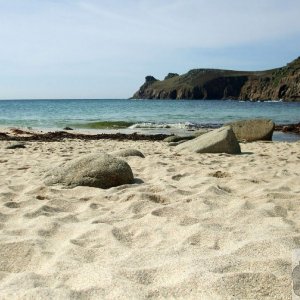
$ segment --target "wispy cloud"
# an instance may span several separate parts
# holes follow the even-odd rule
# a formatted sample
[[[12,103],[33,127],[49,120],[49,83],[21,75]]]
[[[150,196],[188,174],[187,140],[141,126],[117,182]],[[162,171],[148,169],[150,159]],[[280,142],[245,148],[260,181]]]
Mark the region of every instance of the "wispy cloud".
[[[111,1],[108,7],[96,1],[80,1],[79,6],[93,15],[101,17],[100,23],[104,23],[110,27],[115,37],[129,42],[149,44],[153,41],[158,41],[162,45],[168,45],[182,47],[220,47],[248,43],[261,40],[279,38],[285,35],[300,33],[300,20],[298,16],[300,9],[300,2],[296,0],[283,1],[273,0],[255,0],[251,1],[229,0],[225,1],[215,0],[154,1],[126,1],[127,5],[120,6],[119,1]]]

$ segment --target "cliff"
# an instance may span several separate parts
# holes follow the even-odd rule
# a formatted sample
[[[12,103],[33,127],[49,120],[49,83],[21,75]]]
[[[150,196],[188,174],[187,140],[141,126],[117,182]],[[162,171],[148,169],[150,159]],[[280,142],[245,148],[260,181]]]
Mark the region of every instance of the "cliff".
[[[283,67],[270,70],[253,72],[247,71],[240,71],[213,69],[194,69],[185,74],[181,75],[174,73],[169,73],[164,80],[158,80],[152,76],[147,76],[145,82],[140,88],[131,98],[138,99],[209,99],[213,100],[222,99],[261,100],[277,100],[281,99],[285,101],[300,101],[300,56],[297,59]]]

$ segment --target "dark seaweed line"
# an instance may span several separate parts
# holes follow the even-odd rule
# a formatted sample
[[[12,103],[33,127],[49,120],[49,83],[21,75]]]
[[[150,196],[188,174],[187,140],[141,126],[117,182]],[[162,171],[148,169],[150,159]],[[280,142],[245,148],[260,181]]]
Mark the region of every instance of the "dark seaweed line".
[[[0,140],[5,141],[30,141],[53,142],[59,142],[65,139],[91,140],[99,140],[103,139],[120,140],[118,141],[126,140],[141,141],[139,140],[154,141],[160,141],[171,135],[163,134],[150,135],[136,134],[138,133],[126,134],[119,133],[113,134],[98,134],[94,135],[82,134],[75,134],[62,131],[57,132],[51,132],[43,134],[36,133],[32,133],[28,136],[12,136],[5,133],[0,133]]]

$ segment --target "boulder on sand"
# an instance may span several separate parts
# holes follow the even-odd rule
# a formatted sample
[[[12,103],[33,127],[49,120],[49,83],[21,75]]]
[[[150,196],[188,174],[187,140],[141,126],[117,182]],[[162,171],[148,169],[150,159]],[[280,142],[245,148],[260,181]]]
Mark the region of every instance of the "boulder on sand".
[[[272,120],[264,119],[253,119],[249,120],[242,120],[226,124],[227,127],[228,125],[232,127],[234,133],[239,141],[245,140],[246,141],[268,140],[272,140],[272,137],[275,126],[274,122]]]
[[[125,184],[131,184],[134,180],[132,171],[129,165],[124,161],[113,156],[103,153],[98,153],[96,154],[90,154],[77,159],[75,159],[57,167],[52,170],[46,175],[45,182],[46,185],[61,184],[69,187],[82,186],[86,186],[102,188],[104,189]]]
[[[118,150],[111,153],[111,155],[118,157],[122,157],[137,156],[142,158],[146,158],[145,157],[139,150],[133,149],[126,149],[122,150]]]
[[[227,126],[209,132],[198,137],[194,139],[183,143],[179,145],[175,148],[177,152],[183,151],[184,152],[209,153],[221,153],[236,154],[240,154],[241,150],[238,142],[235,136],[231,127]]]

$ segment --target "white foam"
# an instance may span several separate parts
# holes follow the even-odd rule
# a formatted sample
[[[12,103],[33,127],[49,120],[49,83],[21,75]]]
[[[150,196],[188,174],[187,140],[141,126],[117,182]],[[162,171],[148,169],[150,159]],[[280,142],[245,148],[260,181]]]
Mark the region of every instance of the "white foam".
[[[180,129],[195,129],[200,127],[199,124],[191,123],[192,122],[176,123],[161,123],[147,122],[143,122],[141,123],[136,123],[129,127],[131,129],[157,129],[173,128]]]

